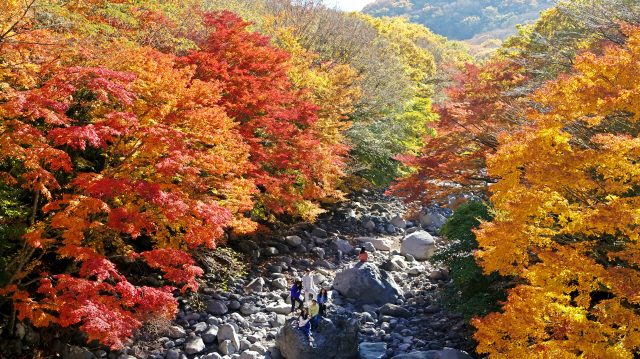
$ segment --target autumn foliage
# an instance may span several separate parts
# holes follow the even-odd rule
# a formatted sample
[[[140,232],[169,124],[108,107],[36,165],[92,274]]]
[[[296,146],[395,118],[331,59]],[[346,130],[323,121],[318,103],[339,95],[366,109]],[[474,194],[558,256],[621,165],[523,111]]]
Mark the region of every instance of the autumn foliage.
[[[568,357],[603,358],[635,358],[640,351],[639,327],[640,289],[638,222],[638,159],[640,155],[638,140],[638,83],[637,68],[640,63],[640,29],[629,26],[623,29],[629,37],[626,46],[609,46],[600,57],[588,52],[576,58],[573,74],[561,77],[538,90],[532,97],[545,110],[531,110],[527,115],[530,124],[515,132],[500,134],[501,148],[487,160],[489,173],[501,179],[490,189],[497,216],[492,223],[484,224],[477,233],[482,250],[477,256],[485,271],[519,276],[526,282],[511,291],[501,313],[495,313],[475,321],[480,351],[490,353],[492,358],[526,357],[531,358]]]
[[[486,192],[488,184],[495,182],[497,178],[486,173],[486,155],[498,150],[499,142],[496,134],[518,127],[522,121],[520,117],[524,98],[521,94],[508,93],[525,83],[527,76],[518,66],[505,60],[493,60],[482,65],[476,64],[465,64],[464,68],[454,76],[456,83],[445,90],[449,100],[440,105],[433,106],[440,117],[431,124],[435,131],[435,136],[425,136],[424,145],[417,153],[406,153],[395,157],[414,170],[407,177],[398,179],[390,188],[390,193],[403,197],[406,202],[429,203],[434,200],[446,201],[448,195],[469,192],[481,194]]]
[[[15,2],[0,10],[0,164],[0,173],[7,193],[17,193],[16,204],[28,197],[14,217],[25,225],[22,234],[14,239],[19,252],[5,264],[1,294],[12,301],[19,320],[30,319],[34,326],[77,325],[92,338],[117,348],[145,321],[156,315],[171,319],[178,309],[173,290],[197,290],[202,271],[188,253],[199,248],[216,248],[227,232],[248,233],[258,226],[251,214],[299,216],[310,219],[319,213],[318,199],[342,196],[336,188],[348,148],[340,140],[340,122],[345,120],[357,91],[340,91],[338,82],[329,86],[340,109],[329,111],[315,104],[313,83],[303,88],[291,80],[295,63],[289,53],[273,46],[267,37],[247,31],[248,24],[229,11],[202,13],[193,1],[180,2],[184,8],[135,5],[119,1],[78,4]],[[122,266],[136,263],[161,273],[168,285],[158,288],[138,285],[122,273]],[[60,26],[43,23],[39,11],[45,9]],[[331,76],[354,77],[346,68]],[[72,41],[83,46],[74,49]]]

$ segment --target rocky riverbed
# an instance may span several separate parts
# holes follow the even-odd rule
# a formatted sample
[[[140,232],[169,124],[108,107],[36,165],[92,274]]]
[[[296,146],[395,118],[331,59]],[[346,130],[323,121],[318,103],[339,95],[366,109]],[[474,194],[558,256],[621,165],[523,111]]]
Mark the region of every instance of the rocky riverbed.
[[[316,222],[299,224],[281,233],[263,238],[244,239],[232,238],[228,245],[245,254],[249,269],[247,276],[230,280],[227,290],[221,290],[212,285],[201,287],[199,293],[179,298],[180,311],[172,323],[159,323],[152,335],[142,336],[122,350],[109,351],[105,348],[80,346],[58,343],[57,351],[62,358],[81,359],[101,358],[224,359],[305,359],[309,358],[338,359],[434,358],[453,359],[471,358],[466,352],[474,351],[465,323],[460,315],[447,311],[434,303],[440,289],[449,283],[446,268],[437,268],[425,261],[442,243],[435,233],[452,213],[449,208],[434,206],[422,212],[419,217],[409,220],[402,217],[406,209],[397,201],[378,192],[362,190],[345,202],[336,205]],[[312,269],[315,288],[325,287],[330,295],[328,314],[313,333],[315,340],[313,344],[297,329],[290,310],[289,289],[308,267]],[[368,248],[369,263],[358,262],[357,254],[360,246]],[[29,329],[25,328],[21,331],[23,342]]]

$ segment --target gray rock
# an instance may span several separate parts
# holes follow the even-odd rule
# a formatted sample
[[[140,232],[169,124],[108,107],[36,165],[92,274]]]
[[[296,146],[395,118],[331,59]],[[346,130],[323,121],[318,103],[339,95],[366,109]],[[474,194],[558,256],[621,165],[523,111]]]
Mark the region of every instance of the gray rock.
[[[312,332],[314,340],[311,346],[306,336],[299,328],[288,325],[283,326],[276,336],[276,346],[284,358],[291,359],[315,359],[319,358],[334,359],[354,359],[358,358],[358,345],[357,336],[359,329],[357,320],[348,318],[345,316],[335,316],[330,319],[326,318],[322,318],[319,323],[318,328]]]
[[[212,343],[215,341],[218,331],[218,327],[215,325],[210,325],[202,334],[201,336],[204,342],[208,344]]]
[[[283,278],[277,278],[271,282],[272,286],[278,289],[284,289],[287,287],[287,283],[285,279]]]
[[[395,317],[410,318],[411,316],[411,312],[410,312],[406,309],[400,306],[388,303],[388,304],[383,305],[380,309],[380,315],[386,315]]]
[[[259,308],[254,305],[250,303],[245,303],[241,306],[240,311],[243,315],[248,315],[255,314],[259,312],[260,312],[260,308]]]
[[[376,250],[375,246],[370,242],[364,242],[360,244],[360,247],[364,247],[368,252],[375,252]]]
[[[382,305],[386,303],[395,303],[398,298],[402,296],[402,291],[387,272],[379,269],[372,262],[359,262],[355,266],[349,267],[338,272],[334,280],[333,287],[343,296],[357,300],[362,304],[373,304]]]
[[[332,250],[337,251],[339,250],[346,254],[350,253],[353,249],[353,245],[352,247],[346,240],[340,239],[335,239],[337,240],[333,240],[329,246]]]
[[[26,325],[22,323],[19,323],[15,324],[15,330],[14,334],[18,339],[22,340],[25,337],[26,333]]]
[[[236,347],[234,345],[231,340],[225,340],[220,343],[219,344],[218,348],[220,352],[224,355],[228,355],[232,354],[236,351]]]
[[[266,355],[264,354],[268,351],[259,343],[256,343],[251,345],[250,350],[253,351],[257,352],[262,355]]]
[[[334,265],[325,259],[323,259],[315,261],[315,265],[318,266],[320,266],[331,270],[335,269],[335,265]]]
[[[446,222],[446,218],[442,214],[434,212],[430,212],[426,213],[422,211],[419,216],[419,220],[422,226],[424,227],[428,226],[432,226],[437,228],[441,228],[444,224]]]
[[[266,311],[271,312],[276,312],[274,313],[285,315],[290,313],[291,311],[291,306],[286,304],[276,304],[278,305],[274,305],[268,306],[266,307]]]
[[[200,323],[196,323],[192,328],[195,334],[200,334],[206,330],[207,328],[207,324],[204,322],[198,322]]]
[[[232,325],[227,323],[222,325],[218,328],[217,339],[220,346],[224,341],[229,340],[233,344],[235,348],[233,351],[238,350],[240,347],[239,339],[236,333],[235,329]]]
[[[174,339],[183,338],[187,336],[186,331],[180,326],[170,326],[167,330],[167,331],[166,335],[170,338]]]
[[[360,237],[356,239],[359,243],[364,243],[368,242],[372,243],[374,247],[378,250],[388,251],[391,250],[391,246],[392,242],[390,240],[386,239],[379,238],[365,237]]]
[[[64,359],[93,359],[95,358],[94,354],[87,349],[82,347],[67,344],[65,347],[61,356]],[[17,324],[22,324],[21,322]],[[26,332],[26,325],[25,330]]]
[[[274,346],[270,346],[269,349],[268,349],[272,359],[283,359],[283,358],[279,350],[279,349]]]
[[[319,273],[315,273],[312,275],[313,281],[313,282],[315,285],[319,285],[320,284],[326,280],[326,278],[323,274]]]
[[[409,236],[402,242],[401,249],[401,254],[408,254],[412,255],[415,259],[420,260],[425,260],[431,257],[435,252],[435,242],[432,236],[428,232],[424,231],[419,231],[414,233]]]
[[[258,277],[249,283],[246,287],[246,289],[248,293],[257,292],[262,292],[265,282],[263,278],[262,277]]]
[[[438,270],[433,271],[430,273],[429,274],[429,278],[433,280],[442,280],[446,279],[446,275],[442,270],[438,269]]]
[[[258,359],[262,357],[263,356],[259,353],[255,351],[248,350],[243,352],[242,352],[239,358],[237,359]]]
[[[223,302],[219,301],[210,301],[207,305],[206,309],[207,313],[209,313],[215,315],[223,315],[227,313],[228,312],[228,308],[227,307]]]
[[[201,359],[222,359],[222,357],[217,353],[211,353],[206,355],[205,355],[200,358]]]
[[[360,348],[359,359],[381,359],[384,354],[386,356],[387,343],[361,343]]]
[[[267,257],[276,255],[279,253],[277,249],[274,247],[265,247],[267,248],[263,248],[260,250],[260,254]]]
[[[327,236],[327,232],[324,230],[320,228],[316,227],[315,226],[311,233],[311,237],[312,236],[323,238],[326,238]]]
[[[313,248],[313,252],[316,256],[317,258],[322,259],[325,257],[325,253],[324,249],[316,247],[317,248]]]
[[[396,262],[389,260],[388,260],[381,264],[380,267],[381,269],[386,271],[393,272],[400,272],[402,271],[402,267],[399,266]]]
[[[185,346],[185,352],[190,355],[194,354],[199,353],[205,350],[205,345],[201,337],[200,337],[194,336],[196,337],[192,337],[186,341]]]
[[[286,321],[286,319],[285,315],[276,315],[276,317],[269,322],[272,327],[277,328],[278,328],[284,325]]]
[[[249,349],[251,345],[251,344],[248,340],[244,339],[243,339],[241,340],[240,341],[240,351],[244,351]]]
[[[362,227],[366,229],[371,229],[375,228],[375,223],[373,221],[369,220],[366,221],[362,223]]]
[[[287,236],[285,239],[287,244],[293,247],[297,247],[301,245],[302,243],[302,239],[298,236]]]
[[[241,305],[239,301],[237,300],[231,300],[228,305],[228,309],[232,310],[236,310],[240,309]]]
[[[402,217],[398,216],[394,216],[391,220],[390,223],[396,227],[398,228],[402,228],[403,229],[407,227],[407,223],[406,222]]]
[[[172,349],[170,350],[168,350],[166,354],[165,359],[178,359],[180,358],[180,354],[178,350]]]
[[[431,314],[436,313],[440,311],[440,307],[438,305],[432,304],[423,309],[424,313]]]

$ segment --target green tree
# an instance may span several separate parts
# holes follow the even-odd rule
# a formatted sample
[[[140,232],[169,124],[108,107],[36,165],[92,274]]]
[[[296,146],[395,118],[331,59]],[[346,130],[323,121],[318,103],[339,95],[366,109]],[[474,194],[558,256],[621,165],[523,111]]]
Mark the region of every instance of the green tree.
[[[478,200],[460,205],[439,232],[448,240],[448,246],[436,252],[430,261],[439,264],[443,264],[450,269],[450,276],[453,280],[452,286],[446,287],[441,299],[442,303],[451,309],[462,313],[468,319],[477,316],[483,316],[500,309],[499,302],[506,299],[505,290],[509,283],[507,278],[496,273],[484,274],[481,267],[475,262],[474,253],[479,247],[473,230],[479,228],[482,221],[491,221],[493,217],[488,206],[482,202]]]

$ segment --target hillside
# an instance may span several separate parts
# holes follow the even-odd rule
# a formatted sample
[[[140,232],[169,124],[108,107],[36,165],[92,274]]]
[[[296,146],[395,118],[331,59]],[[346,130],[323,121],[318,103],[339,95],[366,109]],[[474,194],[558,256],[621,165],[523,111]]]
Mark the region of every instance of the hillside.
[[[553,6],[553,1],[549,0],[414,0],[378,0],[362,9],[363,13],[378,17],[389,16],[403,16],[409,18],[413,22],[420,23],[435,32],[452,40],[466,40],[486,34],[491,38],[504,39],[516,33],[513,25],[531,23],[539,18],[539,13]]]

